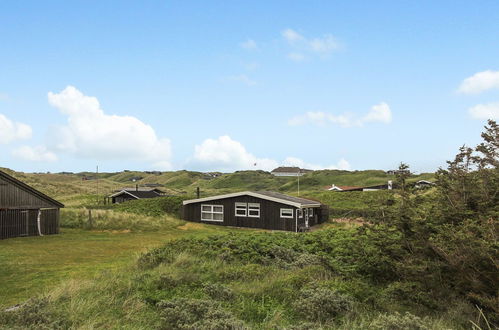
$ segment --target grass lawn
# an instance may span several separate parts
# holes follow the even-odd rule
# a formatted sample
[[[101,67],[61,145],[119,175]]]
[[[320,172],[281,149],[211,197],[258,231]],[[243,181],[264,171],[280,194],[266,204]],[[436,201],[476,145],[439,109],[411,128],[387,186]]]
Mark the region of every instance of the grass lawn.
[[[70,279],[78,279],[91,278],[105,270],[113,270],[127,264],[131,264],[138,254],[149,248],[158,246],[170,239],[191,235],[200,236],[222,231],[227,229],[214,226],[190,223],[173,228],[167,228],[156,231],[139,232],[121,231],[91,231],[87,230],[62,228],[61,234],[41,237],[29,237],[0,240],[0,307],[7,307],[21,302],[35,295],[55,287],[62,281]]]

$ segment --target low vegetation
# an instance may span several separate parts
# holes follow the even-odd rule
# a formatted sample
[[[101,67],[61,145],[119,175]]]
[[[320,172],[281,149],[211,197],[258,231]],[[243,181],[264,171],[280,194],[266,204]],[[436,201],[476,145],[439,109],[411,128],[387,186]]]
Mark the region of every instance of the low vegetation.
[[[499,324],[499,273],[497,263],[499,252],[497,219],[499,214],[499,127],[491,120],[482,136],[484,141],[475,148],[462,148],[454,160],[436,173],[437,187],[426,192],[411,189],[409,173],[399,172],[395,179],[400,189],[394,192],[325,195],[319,192],[307,191],[307,195],[323,200],[332,207],[340,203],[345,209],[373,210],[362,226],[330,224],[323,229],[306,233],[289,233],[231,229],[195,224],[189,229],[187,224],[166,215],[168,225],[158,230],[149,231],[139,226],[129,232],[120,234],[156,242],[134,257],[130,256],[131,248],[120,254],[122,262],[117,268],[108,267],[85,278],[80,276],[39,295],[23,295],[31,298],[14,311],[0,311],[0,328],[122,328],[165,329],[493,329]],[[19,285],[14,274],[21,274],[20,264],[28,266],[33,257],[15,258],[16,252],[27,251],[30,244],[39,252],[40,244],[68,239],[67,233],[74,231],[86,239],[94,237],[96,247],[103,243],[94,230],[64,229],[70,231],[57,237],[12,239],[2,246],[0,257],[7,261],[0,274],[8,284]],[[148,209],[166,211],[166,205],[178,205],[181,200],[161,201],[154,205],[130,204],[111,210],[101,210],[103,219],[95,221],[98,226],[115,220],[102,220],[121,214],[125,217],[143,217],[141,221],[156,223],[165,215],[137,215]],[[113,236],[107,229],[99,229],[104,241]],[[75,241],[74,250],[95,246]],[[2,286],[3,293],[12,299],[13,291]],[[33,274],[23,282],[37,282]],[[57,274],[69,263],[64,259]],[[66,225],[82,222],[67,219]],[[400,170],[408,169],[407,165],[401,163]],[[74,260],[78,267],[86,263]]]

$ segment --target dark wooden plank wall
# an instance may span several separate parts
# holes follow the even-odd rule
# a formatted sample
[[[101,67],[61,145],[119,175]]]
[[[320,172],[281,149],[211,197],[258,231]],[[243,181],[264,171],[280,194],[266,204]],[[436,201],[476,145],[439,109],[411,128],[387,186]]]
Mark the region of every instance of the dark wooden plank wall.
[[[0,208],[0,239],[23,236],[38,236],[38,224],[37,224],[38,210],[33,209],[29,210],[19,209],[7,209],[1,210]],[[59,209],[43,209],[41,212],[41,231],[43,235],[55,234],[59,233]]]
[[[295,217],[297,208],[295,207],[280,203],[266,200],[250,196],[240,196],[237,197],[215,200],[207,202],[192,203],[183,206],[183,219],[189,221],[207,223],[218,225],[269,229],[274,230],[296,231],[296,223]],[[223,205],[224,209],[224,222],[208,221],[201,221],[201,204],[216,205]],[[245,217],[235,216],[235,202],[250,203],[260,203],[260,218]],[[280,208],[289,208],[293,209],[293,219],[287,218],[280,218]],[[310,226],[319,222],[319,208],[314,208],[314,216],[309,221]],[[298,228],[304,226],[305,222],[305,217],[298,218]]]
[[[26,209],[35,208],[47,208],[54,207],[54,205],[36,195],[24,190],[17,186],[0,179],[0,208],[4,209],[9,208],[21,209],[26,208]]]

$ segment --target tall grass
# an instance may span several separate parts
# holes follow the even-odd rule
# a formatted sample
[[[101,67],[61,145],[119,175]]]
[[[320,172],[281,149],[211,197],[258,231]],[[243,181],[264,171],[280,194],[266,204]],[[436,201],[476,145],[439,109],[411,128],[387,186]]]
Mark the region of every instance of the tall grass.
[[[97,230],[118,230],[141,231],[152,231],[169,228],[173,228],[184,224],[185,222],[167,214],[160,216],[147,216],[133,213],[119,212],[112,210],[104,210],[80,208],[65,208],[61,210],[61,227],[66,228],[99,229]]]

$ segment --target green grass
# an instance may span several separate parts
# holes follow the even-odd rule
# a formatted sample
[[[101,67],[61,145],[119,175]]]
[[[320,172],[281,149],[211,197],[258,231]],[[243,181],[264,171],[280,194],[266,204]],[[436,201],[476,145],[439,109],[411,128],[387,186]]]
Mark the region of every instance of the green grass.
[[[154,231],[131,232],[127,230],[88,230],[65,228],[60,229],[62,234],[38,237],[14,238],[0,241],[0,288],[0,306],[6,307],[18,303],[58,285],[63,281],[70,279],[91,279],[102,271],[118,269],[133,262],[138,253],[159,245],[170,239],[193,235],[204,235],[226,229],[217,227],[197,224],[185,226],[183,222],[177,222],[173,225]]]

